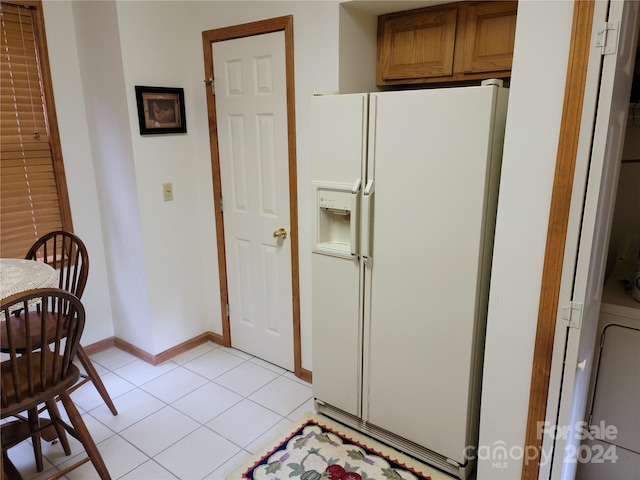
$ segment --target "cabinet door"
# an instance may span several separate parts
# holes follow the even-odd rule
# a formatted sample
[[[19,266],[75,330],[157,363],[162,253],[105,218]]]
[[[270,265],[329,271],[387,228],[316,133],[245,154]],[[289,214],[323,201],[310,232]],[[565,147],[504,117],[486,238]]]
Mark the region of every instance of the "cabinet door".
[[[517,7],[517,1],[498,1],[496,2],[476,2],[460,7],[466,9],[466,25],[463,42],[464,48],[464,73],[471,73],[492,72],[510,70],[512,62],[515,36]]]
[[[448,76],[453,73],[453,60],[456,29],[457,11],[454,7],[444,9],[432,9],[418,13],[413,11],[409,14],[392,14],[379,17],[378,32],[378,85],[390,80]]]

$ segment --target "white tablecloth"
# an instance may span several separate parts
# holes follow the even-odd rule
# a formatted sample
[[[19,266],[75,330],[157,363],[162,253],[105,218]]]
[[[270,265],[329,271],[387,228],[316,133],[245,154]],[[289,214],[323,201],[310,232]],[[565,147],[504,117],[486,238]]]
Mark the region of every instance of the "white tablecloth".
[[[56,287],[58,281],[56,269],[45,263],[31,260],[19,259],[0,259],[0,278],[1,294],[0,299],[4,299],[14,294],[33,289],[42,288]]]

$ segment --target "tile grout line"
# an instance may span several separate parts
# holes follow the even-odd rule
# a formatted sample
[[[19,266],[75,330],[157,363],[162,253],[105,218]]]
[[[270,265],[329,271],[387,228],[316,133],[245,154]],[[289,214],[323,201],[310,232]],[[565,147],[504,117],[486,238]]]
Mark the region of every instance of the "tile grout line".
[[[138,359],[132,358],[127,363],[121,363],[115,359],[124,352],[115,347],[113,356],[106,355],[101,359],[104,363],[117,365],[113,370],[94,358],[90,358],[105,371],[101,375],[112,373],[117,380],[124,382],[124,388],[133,387],[111,398],[116,401],[126,395],[136,391],[140,394],[148,396],[158,402],[158,408],[141,418],[137,418],[131,423],[117,430],[96,416],[98,409],[105,408],[101,398],[99,404],[86,409],[77,404],[83,417],[90,418],[103,428],[108,435],[100,440],[99,445],[113,440],[123,441],[141,455],[145,459],[125,472],[118,472],[118,479],[125,477],[144,465],[151,461],[158,467],[173,476],[180,478],[178,473],[156,460],[162,453],[172,448],[202,428],[218,436],[234,448],[235,452],[227,458],[220,457],[221,462],[212,470],[207,473],[203,478],[218,478],[213,476],[216,471],[233,467],[229,462],[236,458],[235,463],[239,463],[243,458],[256,454],[250,450],[260,451],[261,445],[251,446],[282,422],[293,422],[288,416],[303,408],[308,401],[313,398],[310,389],[309,397],[292,407],[286,414],[282,414],[252,398],[258,392],[271,384],[284,378],[290,382],[294,382],[299,386],[311,389],[311,384],[297,378],[292,372],[245,353],[213,345],[212,348],[205,350],[192,358],[184,353],[182,358],[175,361],[171,359],[159,365],[173,364],[172,368],[158,375],[147,379],[143,373],[137,380],[134,367],[128,378],[116,371],[133,363]],[[125,431],[146,420],[151,416],[165,409],[169,406],[174,412],[192,421],[194,428],[176,438],[171,438],[170,444],[163,446],[161,450],[152,455],[146,453],[132,441],[121,434]],[[243,440],[244,446],[229,438],[221,431],[216,431],[214,426],[206,425],[228,412],[245,400],[265,411],[276,416],[277,420],[267,428],[256,434],[247,441]],[[212,385],[238,397],[220,411],[216,410],[215,416],[207,420],[202,421],[174,405],[178,402],[208,385]],[[247,393],[240,393],[222,383],[218,383],[221,377],[230,373],[248,363],[263,370],[266,376],[275,375],[265,383],[258,381],[261,386],[253,388]],[[197,360],[206,355],[216,351],[220,351],[233,356],[242,361],[210,379],[185,365]],[[204,382],[198,385],[186,383],[186,390],[180,392],[180,396],[168,402],[162,398],[162,387],[158,386],[158,391],[154,392],[145,390],[144,386],[156,381],[161,385],[162,377],[166,377],[168,383],[172,379],[166,375],[173,373],[179,375],[182,371],[195,374],[195,378]],[[34,476],[38,477],[43,476],[46,472],[59,471],[62,466],[83,453],[85,449],[65,458],[57,465],[53,463],[59,457],[45,457],[52,467]],[[269,440],[265,438],[260,444],[265,443]],[[55,455],[55,451],[51,451],[50,455]],[[90,395],[86,402],[91,401]]]

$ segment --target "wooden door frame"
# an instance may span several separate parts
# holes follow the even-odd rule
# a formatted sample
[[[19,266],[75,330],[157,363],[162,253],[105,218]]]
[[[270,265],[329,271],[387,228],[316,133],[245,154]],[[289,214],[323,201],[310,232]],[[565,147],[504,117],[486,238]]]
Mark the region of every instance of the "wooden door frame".
[[[528,416],[523,450],[541,452],[543,440],[539,433],[538,424],[545,421],[550,382],[558,306],[562,277],[563,263],[569,220],[569,215],[579,140],[592,33],[592,26],[595,4],[595,0],[575,0],[564,100],[549,218],[540,296],[531,380]],[[522,470],[521,480],[534,480],[538,479],[540,465],[537,457],[534,461],[524,461]]]
[[[222,345],[231,347],[231,336],[230,321],[227,311],[228,293],[223,213],[221,204],[222,194],[215,97],[213,89],[213,60],[212,43],[222,41],[282,31],[285,37],[287,120],[290,217],[290,230],[292,277],[292,293],[294,374],[298,377],[311,382],[311,372],[302,368],[299,281],[298,213],[297,204],[297,166],[296,143],[295,93],[293,28],[293,15],[220,28],[202,32],[207,102],[213,184],[219,275],[222,327]]]

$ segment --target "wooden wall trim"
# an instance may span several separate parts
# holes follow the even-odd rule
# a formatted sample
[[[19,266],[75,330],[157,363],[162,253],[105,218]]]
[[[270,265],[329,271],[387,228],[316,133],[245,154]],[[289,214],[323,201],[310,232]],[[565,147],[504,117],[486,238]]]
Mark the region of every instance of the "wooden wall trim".
[[[213,57],[211,42],[216,41],[216,34],[218,30],[208,31],[202,33],[206,86],[206,95],[210,141],[210,152],[212,171],[212,182],[214,198],[214,213],[216,229],[216,239],[220,293],[220,305],[221,309],[223,346],[231,347],[230,323],[227,314],[228,296],[226,262],[226,250],[224,238],[224,225],[221,202],[222,194],[222,188],[220,174],[220,165],[217,130],[217,120],[215,96],[213,90]]]
[[[83,345],[84,350],[89,356],[114,346],[115,344],[115,337],[110,337],[86,346]]]
[[[224,339],[222,335],[212,332],[206,332],[156,355],[147,352],[117,337],[110,337],[83,347],[88,355],[93,355],[114,346],[133,355],[138,358],[152,365],[157,365],[173,358],[191,349],[208,341],[219,345],[224,346]],[[308,370],[301,368],[297,377],[307,382],[312,383],[312,372]]]
[[[306,378],[308,373],[310,383],[310,372],[302,370],[302,357],[300,311],[299,253],[298,210],[297,173],[296,125],[295,92],[294,43],[293,34],[293,16],[288,16],[284,28],[285,40],[287,99],[288,139],[288,149],[290,224],[290,229],[292,276],[292,299],[294,363],[294,373],[297,377]]]
[[[300,309],[299,262],[298,222],[296,133],[293,16],[289,15],[260,21],[220,28],[202,32],[205,72],[206,79],[213,79],[213,61],[211,43],[215,42],[280,31],[284,31],[285,39],[288,133],[288,156],[290,216],[290,230],[292,277],[292,292],[294,371],[296,376],[304,379],[311,378],[311,372],[302,369],[302,359]],[[218,145],[215,97],[212,90],[212,82],[207,82],[207,104],[209,121],[210,149],[212,168],[219,271],[220,294],[223,324],[223,346],[231,347],[230,323],[226,311],[228,300],[228,292],[226,262],[226,253],[224,241],[224,224],[220,200],[222,196],[222,188],[220,178],[220,163]]]
[[[541,452],[542,438],[539,434],[538,424],[545,421],[553,352],[559,298],[573,182],[578,145],[590,47],[594,5],[594,0],[575,0],[574,11],[565,93],[550,210],[539,307],[531,380],[529,407],[524,451],[534,451]],[[539,458],[524,462],[521,480],[534,480],[538,478],[539,470]]]
[[[224,346],[222,336],[213,332],[206,332],[171,348],[155,355],[148,352],[124,340],[117,337],[110,337],[83,347],[89,356],[114,346],[133,355],[138,358],[152,365],[157,365],[164,362],[193,348],[208,341]]]

